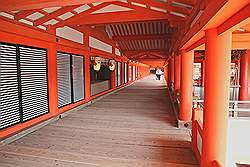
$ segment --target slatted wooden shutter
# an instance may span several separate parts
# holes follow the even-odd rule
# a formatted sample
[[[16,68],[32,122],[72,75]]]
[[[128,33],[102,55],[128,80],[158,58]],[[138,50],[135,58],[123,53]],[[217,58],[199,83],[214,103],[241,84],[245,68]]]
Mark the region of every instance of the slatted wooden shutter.
[[[70,54],[64,53],[59,53],[58,51],[57,56],[57,69],[58,87],[58,106],[61,107],[70,104],[72,100],[71,84],[71,71],[70,58]]]
[[[20,115],[19,102],[18,83],[17,74],[16,49],[16,45],[14,45],[0,44],[0,129],[7,127],[20,122]]]
[[[84,81],[83,66],[84,60],[82,56],[74,55],[72,55],[72,65],[73,81],[73,88],[74,102],[76,102],[84,99]]]
[[[121,62],[117,62],[116,65],[116,86],[120,86],[121,84]]]
[[[124,65],[124,83],[127,83],[128,81],[128,64],[126,62]]]
[[[47,51],[42,49],[33,48],[20,46],[19,49],[20,58],[21,80],[21,86],[23,117],[23,121],[26,121],[35,117],[36,117],[40,116],[49,112],[48,102],[47,73]]]

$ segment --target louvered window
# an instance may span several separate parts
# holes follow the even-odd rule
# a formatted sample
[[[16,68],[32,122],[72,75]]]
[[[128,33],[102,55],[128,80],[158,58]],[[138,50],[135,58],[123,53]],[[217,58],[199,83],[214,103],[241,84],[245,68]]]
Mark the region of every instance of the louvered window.
[[[70,54],[64,53],[57,53],[57,68],[58,88],[58,106],[61,107],[70,104],[72,100],[71,83],[71,68],[70,61],[71,57]]]
[[[16,47],[17,46],[13,45],[0,44],[0,126],[1,130],[3,128],[20,122],[19,97],[18,88],[17,70],[16,56]]]
[[[72,63],[73,81],[73,86],[74,102],[76,102],[84,99],[84,82],[83,65],[84,61],[82,56],[72,55]]]
[[[135,80],[136,78],[136,70],[135,66],[133,66],[132,71],[133,72],[132,76],[132,80]]]
[[[128,81],[128,64],[126,63],[124,63],[124,83],[127,83]]]
[[[48,113],[48,103],[47,80],[47,69],[46,71],[47,51],[45,50],[39,49],[20,46],[19,48],[20,58],[21,79],[22,99],[23,117],[23,121],[25,121],[44,114]]]
[[[32,119],[32,118],[40,116],[49,112],[48,102],[47,81],[47,51],[42,49],[23,46],[11,44],[1,43],[0,46],[0,112],[0,129],[19,123]]]
[[[84,60],[83,56],[77,55],[73,55],[68,53],[64,53],[58,52],[57,55],[57,59],[58,75],[57,73],[58,81],[58,107],[62,107],[67,105],[84,99],[84,73],[83,68]]]
[[[116,62],[116,86],[120,86],[121,84],[121,62]]]

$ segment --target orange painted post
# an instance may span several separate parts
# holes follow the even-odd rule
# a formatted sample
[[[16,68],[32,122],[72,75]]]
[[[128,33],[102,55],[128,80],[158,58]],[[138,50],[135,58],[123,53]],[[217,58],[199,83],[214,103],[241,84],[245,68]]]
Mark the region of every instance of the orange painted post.
[[[169,61],[167,66],[168,68],[168,76],[167,74],[168,78],[168,87],[170,87],[172,82],[171,81],[171,73],[172,75],[171,69],[172,71],[171,65],[171,61]]]
[[[202,61],[201,64],[201,86],[204,86],[205,74],[205,61]]]
[[[121,64],[121,85],[124,85],[124,77],[125,79],[124,73],[124,69],[125,65],[123,61]]]
[[[180,55],[175,55],[174,58],[174,71],[175,69],[174,76],[175,74],[174,79],[174,86],[175,94],[180,91],[180,66],[181,66],[180,62],[181,64],[180,59],[181,59]]]
[[[192,115],[192,109],[193,91],[193,67],[194,57],[194,53],[193,51],[187,52],[183,50],[181,52],[181,77],[180,96],[180,108],[179,119],[183,121],[191,121]]]
[[[52,115],[55,116],[59,114],[58,107],[58,88],[57,71],[57,58],[56,41],[53,41],[53,43],[49,45],[48,52],[48,85],[49,103],[49,109]],[[56,34],[55,29],[50,29],[52,28],[48,27],[48,32],[54,35]]]
[[[239,78],[240,74],[240,60],[238,60],[235,62],[236,68],[237,66],[237,71],[236,75],[235,82],[236,85],[240,85],[240,76]]]
[[[59,114],[58,107],[58,87],[57,72],[57,68],[56,47],[56,43],[54,43],[50,45],[48,51],[48,88],[49,100],[49,104],[50,112],[52,112],[52,115],[55,116]]]
[[[86,56],[85,54],[84,64],[85,62],[84,66],[85,82],[85,97],[86,101],[89,101],[90,99],[90,95],[91,97],[90,92],[90,52],[88,52]]]
[[[240,87],[239,96],[239,100],[244,101],[248,100],[248,70],[249,72],[248,57],[250,55],[246,54],[241,56],[240,65]]]
[[[175,71],[174,62],[174,57],[172,57],[170,61],[171,61],[171,83],[174,84]],[[174,86],[174,85],[173,84],[173,86]]]
[[[225,166],[226,153],[227,137],[228,120],[229,108],[229,97],[230,79],[231,47],[231,33],[224,34],[219,36],[217,34],[217,29],[210,29],[205,31],[205,45],[206,49],[205,54],[205,78],[204,103],[203,126],[203,130],[201,164],[202,167],[211,167],[214,160],[218,161],[221,166]]]
[[[85,79],[84,77],[85,83],[85,100],[88,101],[90,100],[91,93],[90,92],[90,49],[89,49],[84,58],[84,75]],[[84,45],[88,47],[89,47],[89,34],[85,33],[84,38]]]
[[[116,87],[116,81],[115,83],[116,79],[116,75],[115,77],[116,72],[116,68],[114,71],[111,71],[111,81],[110,79],[111,85],[111,89],[115,89]]]
[[[248,58],[248,71],[249,69],[248,74],[248,85],[250,88],[250,50],[247,50]],[[250,95],[250,89],[248,90],[249,92]]]

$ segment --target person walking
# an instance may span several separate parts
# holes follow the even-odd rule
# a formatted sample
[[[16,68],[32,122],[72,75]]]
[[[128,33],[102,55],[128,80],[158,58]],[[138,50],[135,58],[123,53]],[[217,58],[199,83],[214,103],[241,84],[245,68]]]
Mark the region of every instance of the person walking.
[[[156,71],[156,80],[161,80],[161,76],[163,73],[161,69],[159,68],[157,68]]]

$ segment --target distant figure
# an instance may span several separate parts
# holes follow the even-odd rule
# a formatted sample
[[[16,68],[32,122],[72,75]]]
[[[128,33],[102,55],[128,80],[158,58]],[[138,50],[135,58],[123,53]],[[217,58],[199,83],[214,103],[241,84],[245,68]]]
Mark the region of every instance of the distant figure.
[[[161,80],[161,76],[163,73],[161,69],[159,68],[157,68],[156,73],[156,80]]]

